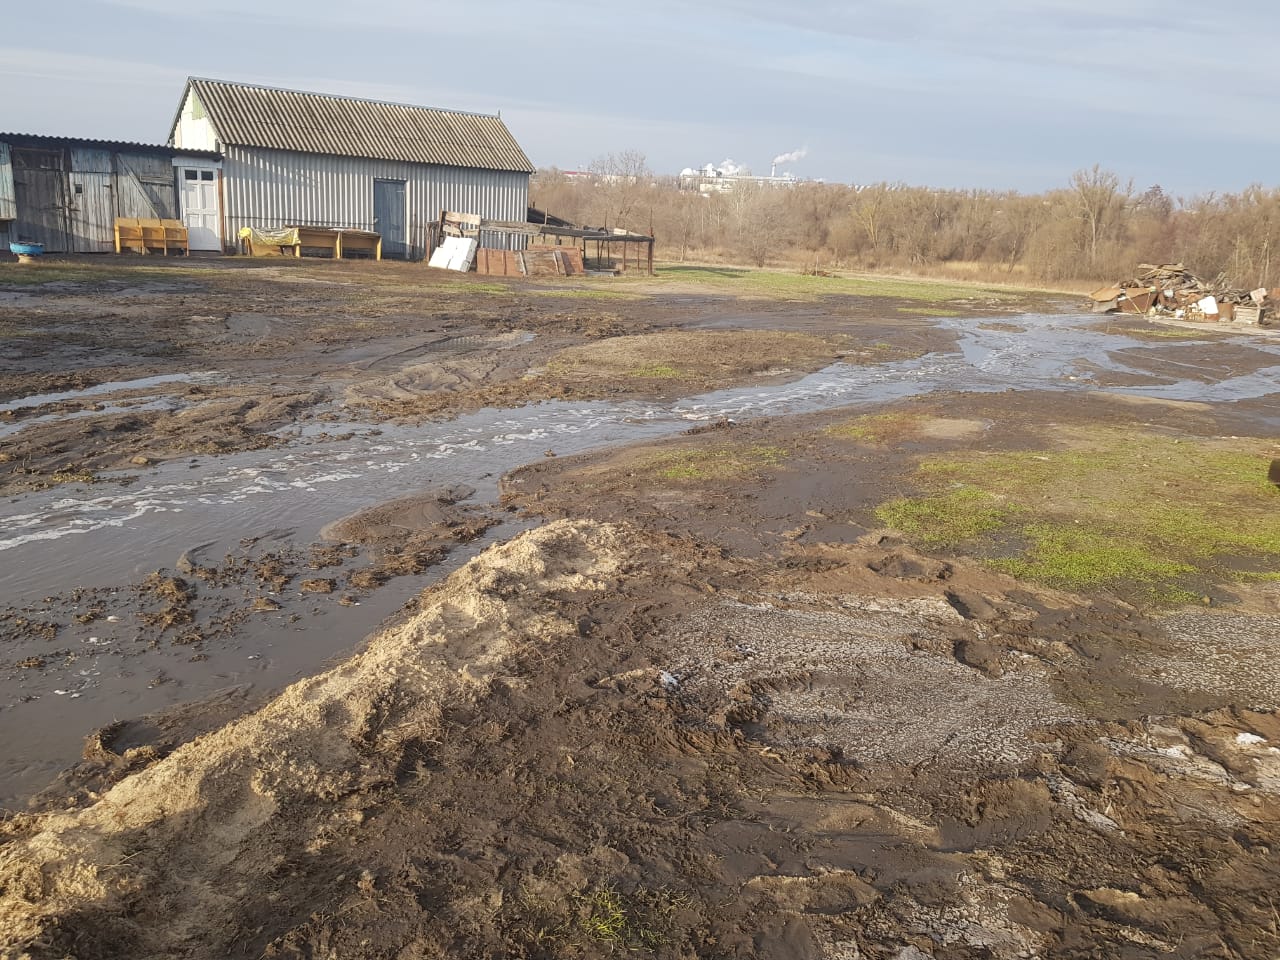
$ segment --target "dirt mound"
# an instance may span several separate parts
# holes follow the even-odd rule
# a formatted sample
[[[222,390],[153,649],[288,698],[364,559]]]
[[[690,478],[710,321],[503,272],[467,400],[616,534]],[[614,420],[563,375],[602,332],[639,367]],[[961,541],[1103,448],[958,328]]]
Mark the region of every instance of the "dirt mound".
[[[321,531],[322,538],[371,548],[372,562],[365,568],[352,573],[348,579],[351,586],[363,590],[372,589],[395,577],[419,573],[443,559],[454,546],[474,540],[496,522],[492,514],[479,506],[461,503],[475,494],[474,489],[463,485],[453,485],[389,501],[331,523]]]
[[[440,586],[427,610],[372,639],[366,651],[331,672],[295,684],[261,711],[183,746],[163,761],[123,781],[82,812],[19,819],[9,827],[28,836],[8,844],[0,858],[0,887],[4,892],[0,936],[7,945],[51,943],[55,951],[73,949],[82,955],[201,953],[241,932],[238,916],[247,892],[274,887],[277,872],[304,851],[322,851],[334,832],[362,819],[359,808],[342,799],[397,784],[427,755],[448,710],[464,709],[474,690],[495,682],[509,670],[507,660],[519,644],[542,644],[577,633],[576,621],[547,609],[545,598],[566,594],[590,595],[605,591],[622,568],[622,548],[614,531],[593,524],[556,524],[486,553]]]
[[[119,728],[100,738],[102,761],[136,771],[85,807],[11,818],[0,853],[0,954],[33,957],[530,957],[929,957],[983,958],[1186,955],[1254,956],[1274,952],[1275,825],[1280,819],[1280,721],[1273,712],[1232,709],[1109,722],[1067,715],[1055,695],[1087,655],[1063,647],[1059,661],[1034,636],[1072,611],[1041,609],[1016,648],[1009,599],[974,592],[959,568],[944,580],[910,578],[922,595],[891,600],[775,589],[780,573],[736,565],[714,548],[621,526],[563,519],[490,550],[423,595],[417,614],[371,638],[365,651],[324,674],[295,684],[260,710],[165,753],[181,731]],[[968,643],[986,643],[1001,675],[961,663]],[[819,580],[797,571],[808,592]]]

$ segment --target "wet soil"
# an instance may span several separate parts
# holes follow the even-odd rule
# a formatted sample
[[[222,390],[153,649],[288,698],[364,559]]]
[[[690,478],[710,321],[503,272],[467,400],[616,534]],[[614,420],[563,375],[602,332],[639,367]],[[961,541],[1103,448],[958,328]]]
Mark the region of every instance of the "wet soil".
[[[1141,692],[1125,713],[1083,709],[1059,694],[1061,677],[1092,669],[1098,648],[1160,642],[1160,626],[1131,622],[1132,612],[980,581],[883,542],[866,547],[878,566],[847,579],[726,557],[694,540],[581,521],[559,521],[490,551],[425,595],[420,612],[374,637],[361,655],[160,759],[110,729],[93,746],[129,775],[84,807],[11,818],[0,860],[6,900],[0,935],[38,956],[609,956],[627,950],[655,956],[782,957],[1258,956],[1275,950],[1268,897],[1279,872],[1271,851],[1280,801],[1280,723],[1272,709],[1202,704],[1179,714]],[[861,593],[878,576],[905,598]]]
[[[270,323],[223,317],[227,343],[174,341],[181,358],[117,362],[139,344],[76,325],[44,377],[6,395],[73,389],[82,374],[112,381],[216,370],[216,379],[160,391],[187,411],[189,386],[258,398],[315,397],[247,426],[243,405],[203,427],[162,433],[165,415],[138,426],[138,449],[163,460],[169,445],[205,435],[215,459],[264,441],[290,451],[330,430],[371,451],[387,439],[359,417],[446,417],[481,402],[538,400],[568,359],[595,359],[609,375],[573,388],[657,401],[736,383],[788,397],[786,383],[832,359],[948,384],[914,399],[738,421],[701,397],[696,427],[625,447],[538,458],[505,479],[501,505],[489,503],[481,476],[333,504],[312,538],[292,526],[190,545],[171,563],[33,594],[2,611],[9,685],[76,675],[91,632],[127,670],[220,670],[212,696],[157,698],[90,734],[81,761],[0,827],[0,945],[12,956],[539,957],[1257,957],[1280,951],[1273,900],[1280,810],[1280,589],[1216,593],[1211,609],[1148,611],[1105,593],[1082,597],[1017,582],[960,555],[923,553],[875,525],[874,506],[910,486],[918,458],[951,450],[1035,448],[1058,425],[1136,426],[1200,437],[1266,435],[1277,415],[1263,387],[1275,357],[1237,344],[1206,358],[1199,400],[1142,394],[1171,388],[1163,368],[1196,363],[1197,344],[1160,343],[1122,364],[1134,379],[1103,392],[1071,386],[1120,372],[1101,356],[1045,358],[1050,389],[972,390],[936,364],[949,351],[976,356],[961,321],[895,315],[882,303],[761,304],[656,295],[589,311],[567,296],[562,310],[534,283],[492,294],[487,285],[452,277],[431,290],[433,309],[410,317],[410,268],[339,265],[228,270],[159,289],[95,283],[154,329],[186,283],[200,283],[202,304],[274,297]],[[682,371],[672,336],[730,330],[804,334],[806,358],[778,369],[749,348]],[[227,668],[221,650],[243,659],[251,623],[283,648],[312,642],[326,650],[278,693]],[[61,465],[93,472],[131,452],[63,434],[63,449],[10,480],[19,505]],[[995,345],[970,368],[997,382],[1010,357],[1041,364],[1035,318],[992,318],[983,321]],[[856,415],[912,412],[913,429],[860,438],[837,429]],[[31,292],[24,323],[62,297],[95,297],[62,288]],[[12,437],[31,439],[73,410],[48,408]],[[258,331],[269,347],[236,345],[232,328]],[[72,703],[67,685],[24,707]],[[375,608],[382,627],[350,655]],[[67,495],[87,499],[95,488],[72,479]]]
[[[365,419],[440,417],[492,406],[517,406],[535,400],[675,396],[737,383],[791,378],[841,359],[862,357],[876,361],[920,353],[948,340],[924,318],[885,321],[898,302],[868,297],[832,300],[811,325],[826,335],[779,357],[778,338],[805,339],[800,333],[752,333],[739,342],[721,333],[714,344],[642,336],[676,327],[769,327],[784,311],[766,304],[744,318],[736,301],[715,297],[643,297],[616,300],[534,283],[488,283],[473,277],[424,272],[418,265],[318,263],[292,265],[221,262],[148,269],[140,278],[135,264],[115,258],[71,262],[71,279],[42,283],[31,273],[0,302],[0,493],[88,481],[195,453],[216,454],[271,446],[300,425],[355,415]],[[609,366],[610,350],[581,353],[582,344],[628,336],[626,370]],[[685,360],[712,348],[717,357],[714,369],[686,365],[672,377],[660,375],[673,355]]]

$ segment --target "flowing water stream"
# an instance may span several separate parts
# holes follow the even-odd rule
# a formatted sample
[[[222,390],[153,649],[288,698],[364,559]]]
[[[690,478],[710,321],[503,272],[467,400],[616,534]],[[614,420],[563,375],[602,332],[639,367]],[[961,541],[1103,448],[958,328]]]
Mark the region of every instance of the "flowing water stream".
[[[349,422],[295,427],[284,446],[232,455],[173,461],[145,471],[133,485],[66,486],[14,498],[0,505],[0,599],[39,618],[44,598],[83,588],[112,592],[158,568],[171,568],[183,552],[199,545],[214,557],[247,539],[306,545],[325,524],[371,505],[449,483],[472,486],[478,503],[494,501],[501,474],[552,452],[563,455],[673,435],[699,422],[809,412],[847,405],[878,404],[941,390],[996,391],[1011,389],[1078,391],[1098,389],[1162,399],[1228,402],[1266,397],[1280,391],[1280,341],[1246,336],[1159,341],[1098,333],[1098,318],[1067,315],[1004,316],[988,324],[972,318],[939,321],[959,335],[956,351],[877,365],[835,365],[789,383],[722,390],[661,405],[639,402],[546,402],[512,410],[483,410],[446,422],[406,426]],[[396,580],[356,607],[318,599],[299,622],[267,618],[245,627],[232,642],[195,661],[182,648],[155,650],[140,659],[124,618],[70,629],[51,645],[70,653],[57,669],[12,671],[0,683],[0,733],[8,747],[0,763],[0,803],[18,802],[78,756],[82,737],[97,726],[245,682],[271,688],[311,672],[347,650],[424,585],[423,577]],[[499,526],[431,573],[435,577],[520,528],[515,521]],[[10,402],[8,409],[109,394],[121,385]],[[1247,371],[1233,372],[1230,352],[1256,351]],[[7,669],[30,650],[0,650]]]

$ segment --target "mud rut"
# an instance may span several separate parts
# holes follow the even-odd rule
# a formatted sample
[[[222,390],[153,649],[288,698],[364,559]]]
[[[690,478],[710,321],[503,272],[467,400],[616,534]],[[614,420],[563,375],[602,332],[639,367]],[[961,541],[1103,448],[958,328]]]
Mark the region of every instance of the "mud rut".
[[[939,562],[879,533],[840,533],[813,506],[849,495],[817,456],[802,496],[710,486],[690,503],[646,499],[643,491],[592,499],[584,479],[601,455],[570,458],[561,434],[559,455],[513,477],[500,515],[455,483],[413,490],[413,498],[354,514],[326,540],[268,529],[231,549],[193,544],[156,577],[140,577],[126,602],[119,583],[73,590],[45,621],[15,607],[4,615],[11,645],[59,643],[141,611],[160,651],[195,627],[194,657],[243,648],[242,611],[251,596],[280,606],[251,612],[286,626],[321,597],[350,612],[401,582],[411,596],[450,553],[502,541],[411,601],[361,652],[267,700],[238,686],[202,705],[103,728],[72,777],[41,799],[45,812],[11,815],[0,852],[0,937],[11,956],[530,956],[794,957],[1268,956],[1280,949],[1275,907],[1280,740],[1273,650],[1280,618],[1267,612],[1150,617],[1120,603],[1036,591],[961,561]],[[1274,354],[1212,344],[1196,350],[1227,365],[1200,383],[1168,377],[1159,361],[1103,368],[1139,395],[1208,394],[1222,430],[1275,423],[1265,394]],[[935,389],[963,369],[1005,380],[1028,367],[1026,341],[1007,328],[981,352],[961,334],[959,368],[942,357],[907,361],[911,389]],[[894,398],[905,382],[825,373],[768,388],[781,413]],[[759,387],[676,403],[676,409],[704,422],[761,411]],[[1079,357],[1055,358],[1030,350],[1036,377],[1090,377]],[[380,423],[337,443],[373,446],[398,427]],[[497,518],[521,515],[544,525],[508,541],[520,524],[484,530]],[[342,436],[343,423],[320,419],[310,433]],[[381,344],[361,356],[408,362]],[[792,430],[785,418],[764,423],[762,432]],[[451,370],[432,387],[458,388]],[[1061,402],[1041,396],[1041,416]]]

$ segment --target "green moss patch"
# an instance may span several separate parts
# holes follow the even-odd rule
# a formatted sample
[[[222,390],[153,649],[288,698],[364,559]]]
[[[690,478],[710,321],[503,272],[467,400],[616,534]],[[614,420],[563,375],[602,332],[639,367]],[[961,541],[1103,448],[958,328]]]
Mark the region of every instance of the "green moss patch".
[[[628,372],[627,376],[649,379],[671,379],[683,377],[685,373],[679,368],[671,364],[663,363],[656,363],[639,366]]]
[[[916,414],[898,413],[885,413],[860,416],[831,426],[825,431],[828,435],[873,444],[882,444],[916,435],[925,417]]]
[[[783,463],[788,453],[780,447],[759,444],[751,445],[723,444],[718,446],[659,452],[636,466],[662,481],[689,481],[696,482],[729,480],[750,476]]]
[[[879,521],[905,534],[919,544],[930,547],[957,548],[984,535],[996,532],[1006,526],[1013,512],[998,498],[976,487],[963,486],[933,496],[893,499],[876,510]]]
[[[1270,579],[1280,568],[1280,492],[1265,480],[1270,453],[1229,444],[1104,430],[1060,432],[1058,448],[1026,452],[970,453],[925,459],[916,474],[925,491],[920,496],[891,500],[877,509],[877,517],[921,545],[968,552],[1020,578],[1070,590],[1107,590],[1158,602],[1173,602],[1199,593],[1193,589],[1205,580]]]

